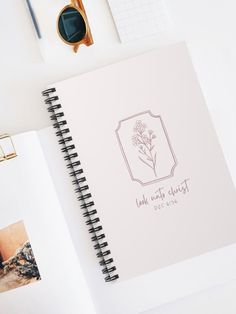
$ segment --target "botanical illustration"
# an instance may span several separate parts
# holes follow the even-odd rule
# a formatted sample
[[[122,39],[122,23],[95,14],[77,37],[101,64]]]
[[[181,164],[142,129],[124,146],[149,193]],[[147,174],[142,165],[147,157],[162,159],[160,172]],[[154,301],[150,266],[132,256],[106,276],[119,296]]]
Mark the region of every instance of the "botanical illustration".
[[[152,169],[153,172],[155,177],[157,177],[157,171],[156,167],[157,159],[157,153],[156,148],[154,143],[154,139],[156,139],[156,135],[154,134],[153,130],[147,129],[147,125],[140,120],[137,120],[133,129],[134,133],[132,137],[132,142],[135,147],[137,147],[139,160],[148,167]]]
[[[149,110],[128,117],[118,122],[118,125],[115,131],[119,147],[130,176],[131,180],[135,181],[144,186],[152,184],[173,177],[175,169],[177,165],[177,160],[175,156],[167,130],[161,116],[154,114]]]
[[[29,284],[41,279],[40,275],[35,259],[32,248],[27,235],[24,225],[25,224],[21,221],[0,230],[0,292],[2,292],[19,287],[25,285]]]

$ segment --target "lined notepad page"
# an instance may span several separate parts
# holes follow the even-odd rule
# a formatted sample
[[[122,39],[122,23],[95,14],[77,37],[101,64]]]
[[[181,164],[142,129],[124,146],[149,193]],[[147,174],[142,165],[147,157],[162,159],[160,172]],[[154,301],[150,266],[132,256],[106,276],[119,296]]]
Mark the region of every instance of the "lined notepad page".
[[[121,42],[126,42],[151,36],[168,29],[170,25],[170,23],[165,4],[163,0],[108,0],[110,7],[116,26]]]

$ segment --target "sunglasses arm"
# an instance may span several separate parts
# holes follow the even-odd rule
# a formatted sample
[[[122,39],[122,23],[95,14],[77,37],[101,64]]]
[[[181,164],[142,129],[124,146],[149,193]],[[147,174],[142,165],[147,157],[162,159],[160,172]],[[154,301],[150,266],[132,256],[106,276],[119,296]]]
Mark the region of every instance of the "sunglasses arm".
[[[81,0],[71,0],[71,5],[77,8],[78,8],[84,12],[85,12],[85,9]]]
[[[74,52],[77,53],[77,52],[79,48],[79,44],[75,44],[73,47]]]

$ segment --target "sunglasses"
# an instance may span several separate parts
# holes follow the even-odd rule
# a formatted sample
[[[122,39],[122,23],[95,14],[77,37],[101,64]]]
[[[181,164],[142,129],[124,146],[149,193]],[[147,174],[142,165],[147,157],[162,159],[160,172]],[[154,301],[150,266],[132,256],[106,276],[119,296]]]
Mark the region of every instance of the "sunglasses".
[[[83,45],[89,46],[93,44],[93,40],[88,21],[85,10],[83,4],[81,0],[71,0],[71,4],[64,7],[61,11],[59,15],[57,23],[57,27],[58,33],[61,39],[67,44],[73,46],[74,53],[78,51],[80,45],[85,44]]]

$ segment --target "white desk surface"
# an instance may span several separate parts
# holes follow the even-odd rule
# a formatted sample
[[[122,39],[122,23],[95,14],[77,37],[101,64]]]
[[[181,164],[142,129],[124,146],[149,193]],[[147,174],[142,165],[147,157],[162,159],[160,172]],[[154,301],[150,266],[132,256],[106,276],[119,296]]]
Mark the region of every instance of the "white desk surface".
[[[21,2],[18,0],[4,1],[1,7],[0,19],[4,26],[0,30],[1,45],[0,58],[1,69],[0,78],[0,132],[8,132],[12,134],[32,129],[39,129],[50,125],[49,117],[44,107],[40,94],[47,84],[59,80],[126,58],[167,42],[182,40],[187,42],[203,91],[234,181],[236,184],[236,150],[235,143],[236,125],[235,121],[236,113],[235,77],[236,63],[236,21],[235,17],[236,5],[235,0],[166,0],[173,23],[174,31],[171,36],[164,35],[154,39],[149,39],[124,45],[120,44],[117,36],[106,0],[85,0],[89,7],[90,18],[97,27],[96,32],[96,45],[93,56],[86,54],[86,48],[69,62],[57,62],[56,56],[54,62],[37,62],[39,54],[36,42],[27,41],[26,38],[14,38],[14,32],[22,28],[28,38],[32,38],[32,28]],[[236,314],[236,281],[208,290],[148,312],[150,314],[196,314],[200,313],[213,314]],[[51,5],[49,0],[47,5]]]

